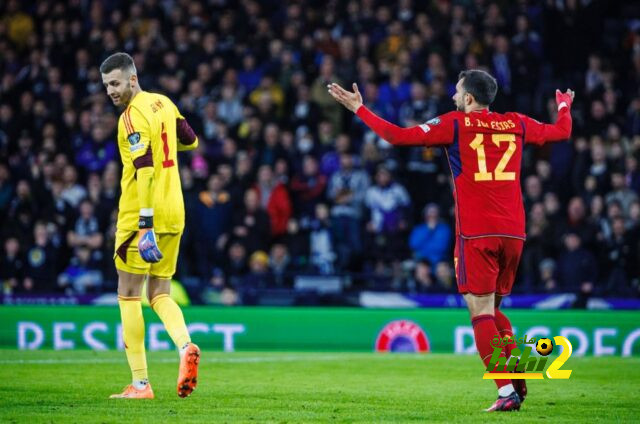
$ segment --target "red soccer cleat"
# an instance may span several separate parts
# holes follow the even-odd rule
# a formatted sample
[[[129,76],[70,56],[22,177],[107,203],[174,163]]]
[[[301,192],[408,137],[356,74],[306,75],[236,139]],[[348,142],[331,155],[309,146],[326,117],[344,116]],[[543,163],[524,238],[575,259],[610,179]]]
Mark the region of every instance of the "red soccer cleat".
[[[192,343],[189,343],[186,348],[180,360],[179,374],[177,382],[177,388],[178,396],[183,398],[189,396],[197,386],[198,367],[200,359],[200,350],[198,346]]]
[[[521,403],[520,399],[517,393],[513,392],[508,396],[503,397],[499,397],[490,408],[484,410],[486,412],[503,411],[516,411],[520,409]]]

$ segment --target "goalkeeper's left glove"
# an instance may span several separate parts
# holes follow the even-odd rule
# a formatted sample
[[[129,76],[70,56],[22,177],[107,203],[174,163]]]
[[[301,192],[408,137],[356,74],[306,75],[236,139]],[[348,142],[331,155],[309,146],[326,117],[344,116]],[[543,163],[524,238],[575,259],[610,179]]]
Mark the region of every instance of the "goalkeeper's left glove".
[[[153,228],[153,216],[140,216],[139,225],[139,233],[138,248],[140,255],[145,262],[154,263],[159,262],[163,256],[158,247],[157,240]]]

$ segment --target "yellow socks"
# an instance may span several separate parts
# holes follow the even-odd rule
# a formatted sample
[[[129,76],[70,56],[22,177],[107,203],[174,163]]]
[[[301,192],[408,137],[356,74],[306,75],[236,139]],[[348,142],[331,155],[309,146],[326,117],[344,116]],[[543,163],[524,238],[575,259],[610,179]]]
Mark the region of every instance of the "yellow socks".
[[[191,341],[181,310],[174,300],[167,294],[160,294],[151,299],[150,304],[152,308],[160,318],[164,325],[169,335],[172,339],[175,345],[180,349],[186,344]]]
[[[140,297],[130,297],[118,296],[118,302],[120,307],[124,345],[133,380],[143,380],[148,378],[146,361],[144,340],[145,334],[145,326],[143,317]]]

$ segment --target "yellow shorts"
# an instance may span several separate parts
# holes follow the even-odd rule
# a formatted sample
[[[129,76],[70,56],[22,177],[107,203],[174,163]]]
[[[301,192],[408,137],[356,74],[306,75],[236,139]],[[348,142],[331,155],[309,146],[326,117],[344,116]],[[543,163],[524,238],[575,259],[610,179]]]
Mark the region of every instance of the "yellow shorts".
[[[154,277],[171,279],[175,273],[179,250],[180,240],[183,233],[156,233],[156,237],[159,249],[164,257],[158,263],[148,263],[143,260],[138,251],[138,232],[118,229],[116,234],[114,258],[116,269],[135,274],[148,274]]]

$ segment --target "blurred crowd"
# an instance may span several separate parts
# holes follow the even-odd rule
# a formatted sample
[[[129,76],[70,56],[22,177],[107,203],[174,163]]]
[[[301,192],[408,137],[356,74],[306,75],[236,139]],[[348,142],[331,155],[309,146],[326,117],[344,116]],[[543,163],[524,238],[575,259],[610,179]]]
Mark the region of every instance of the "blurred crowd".
[[[526,293],[572,292],[582,296],[638,296],[640,221],[640,24],[634,3],[580,0],[512,1],[464,0],[335,1],[171,0],[110,1],[86,0],[10,0],[0,3],[0,276],[5,293],[99,293],[115,289],[117,276],[112,262],[121,166],[116,143],[117,111],[106,96],[98,66],[110,54],[124,50],[134,57],[142,89],[165,93],[176,103],[200,138],[198,150],[179,156],[187,219],[176,278],[185,281],[207,301],[251,303],[256,289],[292,287],[297,274],[348,275],[354,289],[367,288],[416,293],[454,292],[452,187],[446,159],[439,148],[392,148],[328,96],[326,83],[358,83],[368,108],[402,126],[416,125],[453,109],[452,95],[459,71],[470,68],[485,68],[498,79],[499,91],[493,110],[523,112],[543,121],[555,121],[554,89],[572,87],[576,92],[573,139],[541,148],[525,148],[522,177],[528,236],[515,290]]]

